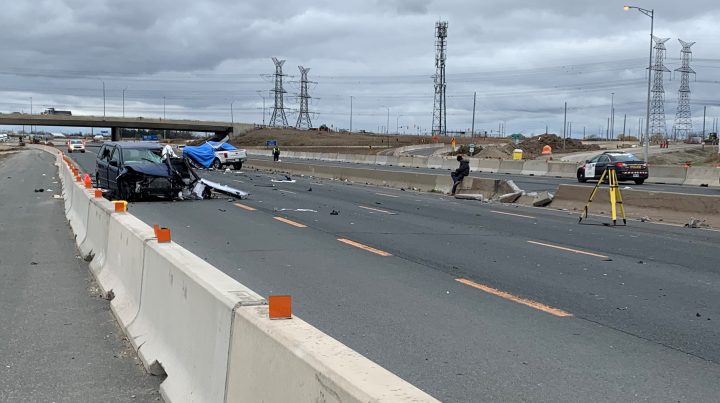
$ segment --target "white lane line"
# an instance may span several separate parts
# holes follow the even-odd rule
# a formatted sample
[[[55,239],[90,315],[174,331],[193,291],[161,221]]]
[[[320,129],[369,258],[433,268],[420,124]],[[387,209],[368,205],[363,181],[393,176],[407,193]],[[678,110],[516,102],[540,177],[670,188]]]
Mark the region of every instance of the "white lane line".
[[[232,180],[235,182],[242,183],[246,183],[244,181],[238,180]]]
[[[298,194],[295,192],[286,190],[278,189],[278,191],[286,193],[294,194]]]
[[[377,195],[388,197],[394,198],[398,198],[401,196],[387,194],[383,193],[374,193]]]
[[[591,256],[607,259],[608,256],[603,255],[585,251],[566,247],[562,246],[544,243],[533,241],[526,241],[529,243],[539,245],[556,249],[575,253],[580,254]]]
[[[357,207],[368,210],[382,213],[392,215],[396,215],[397,213],[385,210],[375,208],[359,205]]]
[[[493,210],[490,211],[490,212],[498,214],[500,214],[512,216],[519,217],[523,218],[536,219],[536,217],[525,215],[518,214],[505,212]]]

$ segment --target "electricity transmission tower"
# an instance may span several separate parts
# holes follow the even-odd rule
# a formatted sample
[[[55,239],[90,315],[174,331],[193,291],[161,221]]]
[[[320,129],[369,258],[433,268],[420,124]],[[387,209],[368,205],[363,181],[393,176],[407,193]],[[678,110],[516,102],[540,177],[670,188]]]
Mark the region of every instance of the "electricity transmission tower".
[[[653,36],[655,53],[655,62],[652,68],[654,76],[653,77],[652,98],[650,107],[651,111],[650,118],[650,127],[648,135],[652,138],[653,135],[661,135],[666,138],[666,125],[664,105],[665,93],[663,83],[664,73],[670,71],[663,63],[666,52],[665,42],[670,38],[660,38]]]
[[[681,82],[679,90],[677,111],[673,129],[674,139],[681,138],[687,138],[691,135],[692,127],[690,101],[690,92],[689,78],[690,74],[695,74],[695,72],[690,66],[690,61],[692,52],[690,48],[696,42],[688,42],[678,39],[682,46],[681,57],[681,66],[674,71],[681,72]]]
[[[282,67],[285,61],[286,60],[279,60],[274,57],[272,59],[275,65],[274,84],[274,89],[270,91],[274,93],[274,109],[270,120],[269,125],[275,127],[288,127],[288,122],[285,114],[285,110],[283,100],[284,93],[286,92],[283,88],[283,76]]]
[[[296,128],[302,128],[304,127],[308,129],[312,127],[309,111],[309,99],[311,98],[308,93],[308,73],[311,68],[306,68],[302,66],[298,66],[301,74],[300,89],[300,110],[296,124]]]
[[[446,57],[447,31],[448,23],[445,21],[438,21],[435,26],[436,36],[435,46],[436,48],[436,55],[435,60],[436,72],[434,76],[434,101],[433,112],[432,135],[447,135],[446,118],[446,78],[445,73]]]

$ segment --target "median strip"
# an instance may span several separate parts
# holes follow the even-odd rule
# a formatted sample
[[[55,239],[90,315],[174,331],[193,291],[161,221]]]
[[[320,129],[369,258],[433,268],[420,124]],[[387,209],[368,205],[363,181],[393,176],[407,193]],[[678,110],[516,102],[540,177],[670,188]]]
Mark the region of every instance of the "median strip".
[[[576,249],[566,247],[562,246],[533,241],[526,241],[529,243],[539,245],[556,249],[575,253],[580,254],[596,257],[606,259],[608,258],[608,256],[594,253]]]
[[[519,217],[523,218],[536,219],[536,217],[525,215],[518,214],[505,212],[493,210],[490,211],[493,213],[507,215],[512,216]]]
[[[392,256],[392,254],[360,243],[347,239],[343,238],[338,238],[337,240],[343,243],[362,249],[385,257],[390,256]]]
[[[248,211],[256,211],[256,209],[252,207],[239,203],[234,203],[234,205],[240,208],[244,209]]]
[[[299,228],[306,228],[307,226],[303,224],[281,217],[275,216],[274,219],[296,227]]]
[[[557,308],[554,308],[541,303],[524,298],[513,295],[507,292],[496,289],[473,281],[468,279],[461,278],[457,278],[456,281],[507,300],[522,304],[535,309],[560,317],[569,317],[573,316],[572,314]]]

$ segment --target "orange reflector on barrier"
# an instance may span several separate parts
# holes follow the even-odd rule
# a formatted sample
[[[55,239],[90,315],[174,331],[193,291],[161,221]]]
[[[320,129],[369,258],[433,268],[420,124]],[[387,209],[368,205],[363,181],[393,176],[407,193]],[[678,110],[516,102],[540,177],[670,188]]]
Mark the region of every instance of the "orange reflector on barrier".
[[[276,296],[268,296],[269,310],[269,319],[292,319],[292,297],[289,295],[280,295]]]
[[[114,211],[117,212],[126,212],[127,210],[127,205],[128,205],[127,201],[113,201],[113,202],[115,209]]]
[[[94,189],[94,197],[97,198],[101,198],[103,197],[103,193],[101,189]]]
[[[171,240],[171,233],[170,229],[162,227],[161,228],[158,224],[154,224],[153,227],[155,235],[157,239],[158,243],[169,243]]]

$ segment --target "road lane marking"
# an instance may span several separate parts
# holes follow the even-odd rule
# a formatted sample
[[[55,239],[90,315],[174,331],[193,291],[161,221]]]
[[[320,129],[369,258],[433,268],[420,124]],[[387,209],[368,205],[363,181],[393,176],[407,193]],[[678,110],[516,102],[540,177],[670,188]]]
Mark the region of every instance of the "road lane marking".
[[[358,206],[358,207],[364,209],[382,213],[392,215],[396,215],[397,213],[392,212],[385,210],[375,208],[359,205]]]
[[[296,192],[286,190],[279,189],[277,190],[284,193],[297,194]]]
[[[536,217],[525,215],[518,214],[505,212],[493,210],[490,211],[493,213],[514,216],[524,218],[535,219]]]
[[[529,243],[548,247],[575,253],[607,259],[608,256],[603,255],[585,251],[561,246],[533,241],[526,241]]]
[[[306,228],[307,226],[303,224],[297,222],[281,217],[275,216],[274,219],[285,223],[298,228]]]
[[[388,197],[395,198],[399,198],[400,196],[388,194],[382,193],[374,193],[377,195]]]
[[[496,289],[473,281],[468,279],[461,278],[457,278],[456,281],[504,299],[518,303],[559,317],[572,317],[572,314],[557,308],[554,308],[541,303],[524,298],[513,295],[507,292]]]
[[[239,203],[234,203],[234,205],[240,208],[244,209],[248,211],[256,211],[256,209],[252,207]]]
[[[361,249],[383,256],[387,257],[388,256],[392,256],[392,254],[360,243],[348,239],[342,238],[338,238],[337,240],[341,242]]]

